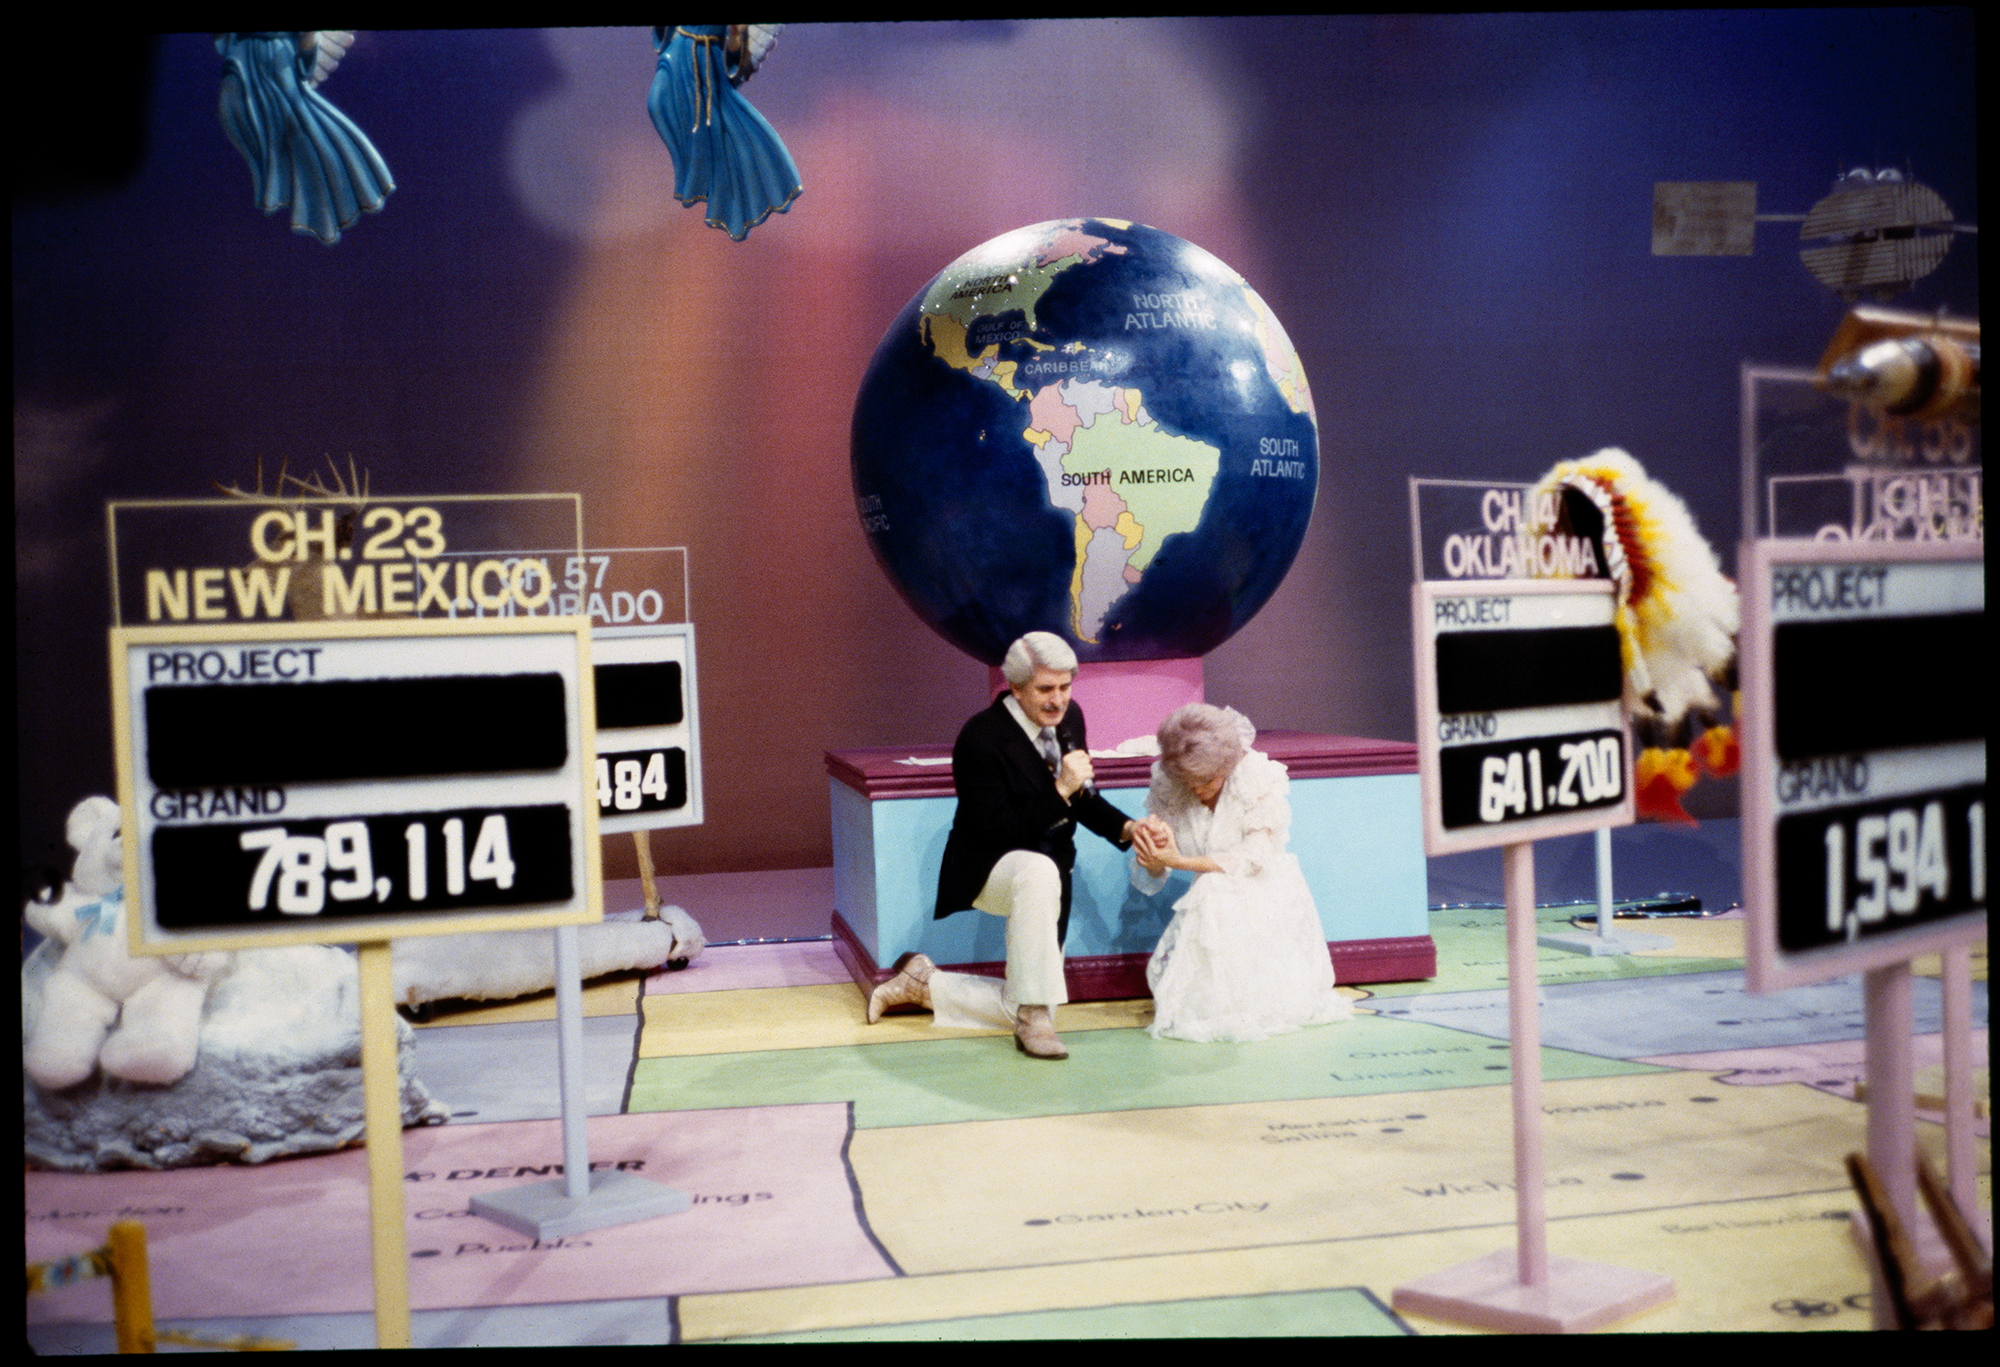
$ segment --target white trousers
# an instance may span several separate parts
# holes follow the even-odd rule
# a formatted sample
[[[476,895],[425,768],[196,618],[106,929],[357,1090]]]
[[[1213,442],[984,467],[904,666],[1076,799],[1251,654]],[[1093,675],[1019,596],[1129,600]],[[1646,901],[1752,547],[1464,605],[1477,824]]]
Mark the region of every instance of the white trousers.
[[[972,907],[1007,920],[1005,982],[981,975],[936,971],[929,982],[934,1025],[948,1028],[1013,1029],[1019,1008],[1025,1005],[1057,1006],[1068,1001],[1058,929],[1061,904],[1061,872],[1051,857],[1031,851],[1011,851],[996,864]]]

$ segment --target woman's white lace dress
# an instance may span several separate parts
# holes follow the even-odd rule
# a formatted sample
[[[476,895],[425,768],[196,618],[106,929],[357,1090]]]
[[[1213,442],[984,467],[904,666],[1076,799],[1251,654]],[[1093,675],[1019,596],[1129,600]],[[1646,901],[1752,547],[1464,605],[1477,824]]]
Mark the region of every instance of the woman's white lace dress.
[[[1155,762],[1146,809],[1168,821],[1182,854],[1208,856],[1223,870],[1195,875],[1148,964],[1148,981],[1156,1005],[1151,1035],[1197,1041],[1247,1041],[1351,1017],[1351,1003],[1335,991],[1335,979],[1317,911],[1297,858],[1287,849],[1291,819],[1285,766],[1253,749],[1245,753],[1225,783],[1212,811]],[[1161,891],[1169,875],[1149,876],[1134,858],[1131,869],[1134,885],[1147,894]]]

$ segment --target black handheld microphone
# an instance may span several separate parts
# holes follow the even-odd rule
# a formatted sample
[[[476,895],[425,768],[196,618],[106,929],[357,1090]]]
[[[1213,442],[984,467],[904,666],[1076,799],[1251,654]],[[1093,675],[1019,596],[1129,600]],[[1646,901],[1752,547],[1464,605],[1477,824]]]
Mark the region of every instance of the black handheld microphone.
[[[1065,734],[1066,728],[1058,724],[1057,731],[1057,741],[1059,749],[1064,756],[1073,750],[1084,750],[1087,755],[1087,748],[1080,744],[1074,735]],[[1077,790],[1077,796],[1086,797],[1094,800],[1097,796],[1095,785],[1087,783]]]

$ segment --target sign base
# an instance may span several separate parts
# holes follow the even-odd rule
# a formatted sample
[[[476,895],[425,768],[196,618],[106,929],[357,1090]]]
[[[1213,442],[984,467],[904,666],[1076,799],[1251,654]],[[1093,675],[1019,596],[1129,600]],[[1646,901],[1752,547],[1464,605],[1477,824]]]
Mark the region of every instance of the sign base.
[[[469,1205],[473,1213],[539,1239],[549,1239],[684,1212],[692,1207],[691,1196],[628,1173],[603,1172],[590,1175],[590,1191],[580,1200],[570,1198],[565,1179],[555,1179],[473,1199]]]
[[[1543,933],[1536,938],[1539,946],[1594,956],[1623,955],[1642,951],[1671,949],[1674,943],[1669,937],[1651,934],[1614,932],[1607,935],[1596,931]]]
[[[1493,1330],[1528,1333],[1591,1332],[1671,1300],[1676,1292],[1672,1280],[1659,1274],[1625,1269],[1569,1257],[1550,1257],[1546,1283],[1530,1286],[1520,1281],[1518,1256],[1514,1250],[1503,1250],[1473,1261],[1431,1273],[1393,1290],[1393,1309]]]

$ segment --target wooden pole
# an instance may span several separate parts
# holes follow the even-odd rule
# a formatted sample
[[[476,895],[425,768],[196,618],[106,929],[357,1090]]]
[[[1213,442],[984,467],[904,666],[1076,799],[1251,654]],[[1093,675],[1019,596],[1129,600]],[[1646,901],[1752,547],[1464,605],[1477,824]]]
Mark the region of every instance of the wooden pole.
[[[632,833],[635,844],[637,859],[645,900],[645,920],[659,920],[661,903],[655,880],[648,831],[640,830]]]
[[[407,1349],[411,1340],[399,1070],[391,941],[367,941],[358,945],[365,1133],[370,1195],[370,1218],[377,1341],[381,1349]]]
[[[151,1306],[149,1271],[144,1228],[138,1221],[117,1221],[111,1226],[108,1240],[111,1268],[116,1349],[120,1353],[151,1353],[156,1351],[156,1338]]]

